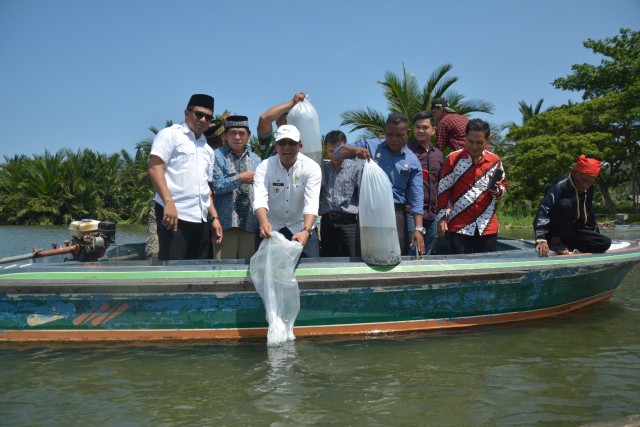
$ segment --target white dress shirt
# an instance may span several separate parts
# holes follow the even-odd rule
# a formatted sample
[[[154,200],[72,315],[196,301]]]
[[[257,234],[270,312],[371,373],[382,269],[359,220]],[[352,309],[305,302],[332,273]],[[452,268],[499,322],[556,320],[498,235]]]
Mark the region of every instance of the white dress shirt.
[[[208,182],[212,181],[213,162],[214,158],[213,149],[206,143],[206,139],[203,134],[197,139],[187,124],[175,124],[162,130],[155,137],[150,154],[155,155],[162,159],[165,164],[165,176],[168,188],[176,206],[180,220],[199,223],[207,220],[210,199],[209,195],[210,189]],[[156,192],[154,199],[164,207],[164,202]]]
[[[301,153],[298,153],[296,163],[287,171],[282,165],[278,155],[265,159],[256,169],[254,179],[254,197],[253,206],[254,212],[259,208],[266,208],[268,212],[268,220],[272,225],[272,229],[276,231],[286,226],[294,234],[298,233],[304,225],[304,214],[318,215],[319,199],[322,177],[320,167],[315,161]]]

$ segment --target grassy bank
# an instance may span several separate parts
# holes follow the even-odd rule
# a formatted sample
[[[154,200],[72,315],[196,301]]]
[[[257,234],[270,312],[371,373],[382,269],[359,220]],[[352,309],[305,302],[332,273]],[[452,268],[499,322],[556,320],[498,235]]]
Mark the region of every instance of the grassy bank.
[[[510,229],[527,228],[532,229],[535,213],[527,214],[517,213],[506,211],[502,212],[498,211],[498,217],[501,229]],[[621,222],[616,221],[616,214],[605,213],[603,214],[596,214],[597,223],[602,225],[613,226],[617,224],[621,224]],[[640,213],[628,213],[627,211],[628,219],[624,224],[635,224],[640,225]]]

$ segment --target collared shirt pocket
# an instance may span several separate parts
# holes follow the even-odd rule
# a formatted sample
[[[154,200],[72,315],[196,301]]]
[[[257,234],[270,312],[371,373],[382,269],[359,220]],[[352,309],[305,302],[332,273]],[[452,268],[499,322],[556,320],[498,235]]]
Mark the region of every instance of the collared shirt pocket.
[[[184,145],[178,145],[175,149],[175,156],[172,162],[174,167],[177,171],[181,171],[190,167],[191,166],[196,154],[194,150],[190,150],[189,148]]]
[[[213,161],[212,157],[206,150],[202,149],[198,149],[197,157],[197,165],[201,180],[206,181],[212,181],[213,171]]]

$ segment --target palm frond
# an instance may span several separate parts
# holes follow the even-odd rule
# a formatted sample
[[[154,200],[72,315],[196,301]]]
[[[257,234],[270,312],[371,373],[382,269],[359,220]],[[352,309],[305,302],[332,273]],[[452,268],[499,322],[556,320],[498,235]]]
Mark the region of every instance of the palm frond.
[[[385,117],[383,114],[371,108],[367,107],[366,109],[349,110],[341,113],[342,121],[341,126],[351,126],[350,132],[358,130],[365,130],[369,135],[378,137],[384,135]]]

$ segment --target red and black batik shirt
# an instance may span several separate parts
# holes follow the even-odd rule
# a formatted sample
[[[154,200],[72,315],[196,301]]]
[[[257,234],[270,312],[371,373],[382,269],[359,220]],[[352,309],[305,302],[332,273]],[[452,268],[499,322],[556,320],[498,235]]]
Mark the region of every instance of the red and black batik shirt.
[[[438,189],[437,210],[436,222],[447,216],[447,209],[451,208],[448,214],[448,231],[473,236],[477,229],[480,235],[498,234],[498,222],[496,214],[497,200],[506,193],[508,187],[505,174],[497,186],[497,197],[487,190],[490,179],[498,168],[504,171],[500,157],[486,150],[478,163],[474,163],[466,148],[451,153],[445,161],[441,174]]]

